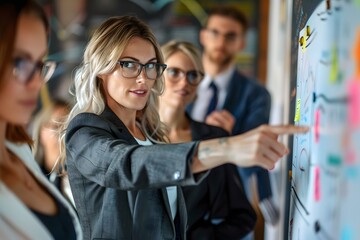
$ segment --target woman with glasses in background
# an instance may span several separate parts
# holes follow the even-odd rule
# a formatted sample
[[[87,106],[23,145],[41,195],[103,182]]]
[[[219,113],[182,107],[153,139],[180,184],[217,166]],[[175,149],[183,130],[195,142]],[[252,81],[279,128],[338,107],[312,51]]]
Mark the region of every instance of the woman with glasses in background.
[[[56,63],[45,60],[47,52],[49,27],[46,16],[41,7],[32,0],[14,1],[9,1],[0,2],[0,130],[0,239],[82,239],[81,229],[75,213],[72,208],[53,185],[47,181],[33,157],[30,147],[33,143],[24,129],[37,105],[37,100],[41,86],[52,76]]]
[[[227,164],[212,169],[208,176],[198,186],[186,186],[182,188],[186,204],[188,215],[188,222],[187,239],[194,240],[229,239],[241,239],[254,228],[256,221],[256,214],[244,193],[241,180],[235,165]],[[162,46],[162,51],[167,67],[164,74],[165,82],[165,89],[163,95],[160,96],[159,107],[160,118],[169,128],[169,138],[171,143],[178,143],[209,139],[219,137],[224,137],[230,135],[223,129],[192,120],[186,112],[186,106],[194,100],[198,86],[204,76],[201,55],[196,47],[190,43],[181,41],[171,41]]]
[[[76,73],[74,81],[75,85],[76,103],[63,127],[62,153],[66,153],[59,162],[59,168],[66,160],[70,183],[85,239],[185,239],[186,221],[186,210],[181,189],[177,186],[198,183],[206,174],[194,174],[230,162],[245,166],[259,165],[271,169],[277,160],[287,152],[287,148],[276,140],[279,133],[302,132],[307,129],[294,127],[274,127],[264,126],[241,136],[196,142],[176,144],[163,144],[168,142],[165,127],[160,121],[158,111],[158,98],[163,92],[163,84],[162,74],[166,67],[160,48],[153,34],[147,25],[135,17],[124,16],[110,18],[100,25],[91,38],[84,53],[83,63]],[[258,141],[261,136],[265,141]]]

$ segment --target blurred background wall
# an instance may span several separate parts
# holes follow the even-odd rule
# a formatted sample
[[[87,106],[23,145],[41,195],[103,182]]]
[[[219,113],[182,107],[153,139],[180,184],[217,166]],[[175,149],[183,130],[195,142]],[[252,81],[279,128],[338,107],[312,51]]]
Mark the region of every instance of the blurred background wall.
[[[250,24],[250,28],[247,35],[247,46],[245,50],[237,54],[237,61],[239,69],[245,74],[256,77],[261,83],[266,83],[266,68],[268,15],[268,0],[162,0],[104,0],[100,1],[92,0],[38,0],[45,7],[51,20],[52,27],[49,58],[56,60],[58,65],[55,75],[48,84],[48,89],[51,97],[69,98],[68,91],[71,81],[72,74],[75,67],[80,64],[84,49],[91,33],[104,20],[109,17],[119,15],[135,15],[149,24],[161,45],[171,39],[178,39],[190,41],[200,47],[198,39],[198,33],[207,15],[209,8],[219,5],[230,5],[243,11],[248,17]]]

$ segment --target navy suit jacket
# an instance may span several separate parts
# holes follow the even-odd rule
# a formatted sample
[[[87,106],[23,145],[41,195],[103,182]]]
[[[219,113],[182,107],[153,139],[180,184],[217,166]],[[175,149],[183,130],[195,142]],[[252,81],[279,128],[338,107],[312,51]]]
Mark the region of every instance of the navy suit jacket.
[[[240,239],[253,230],[256,222],[256,214],[248,200],[245,194],[240,176],[235,165],[230,164],[226,164],[213,169],[205,179],[197,186],[189,186],[183,187],[184,196],[188,213],[188,226],[187,235],[189,240],[222,240],[229,239],[233,240]],[[220,128],[195,121],[189,118],[192,135],[192,140],[204,140],[219,137],[229,136],[226,131]]]
[[[70,183],[80,221],[84,234],[84,239],[150,239],[169,240],[175,239],[175,226],[172,219],[165,186],[182,185],[189,185],[198,183],[196,179],[207,174],[200,174],[194,177],[190,168],[197,142],[177,144],[157,144],[149,146],[140,146],[121,121],[107,106],[101,115],[90,113],[82,113],[76,116],[70,123],[67,129],[66,138],[67,164]],[[187,221],[185,204],[180,186],[178,189],[178,213],[180,234],[184,240]]]
[[[267,124],[269,121],[271,102],[271,98],[269,92],[255,80],[248,78],[235,70],[229,83],[227,96],[226,96],[223,108],[229,111],[235,117],[236,121],[231,135],[235,135],[243,133],[259,126],[263,124]],[[253,167],[249,168],[240,168],[240,173],[244,179],[253,174],[256,174],[257,178],[257,187],[260,201],[265,198],[272,196],[269,175],[267,170],[259,167]],[[190,114],[194,104],[190,104],[187,109]]]

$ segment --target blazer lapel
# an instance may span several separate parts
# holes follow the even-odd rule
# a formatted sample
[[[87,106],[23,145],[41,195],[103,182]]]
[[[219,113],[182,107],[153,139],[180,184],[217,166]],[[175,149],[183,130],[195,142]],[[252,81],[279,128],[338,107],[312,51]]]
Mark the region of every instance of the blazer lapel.
[[[244,83],[243,78],[237,71],[234,71],[234,73],[228,87],[228,91],[224,104],[223,108],[231,112],[240,105],[244,104],[240,102],[241,98],[241,97],[244,93],[246,85],[245,87]]]
[[[41,185],[43,185],[46,191],[47,191],[68,209],[70,215],[72,219],[74,224],[74,228],[76,232],[78,240],[82,238],[82,231],[78,220],[77,215],[70,204],[62,196],[57,190],[55,186],[48,181],[42,173],[39,167],[36,162],[34,158],[29,158],[32,154],[30,148],[23,146],[17,146],[16,144],[6,141],[6,147],[10,149],[13,153],[17,155],[27,168]],[[27,219],[23,222],[27,224],[26,225],[27,231],[33,232],[35,233],[34,229],[38,229],[40,227],[45,233],[49,234],[47,239],[53,239],[48,231],[43,225],[31,212],[28,208],[24,206],[22,202],[9,190],[8,189],[8,193],[12,194],[12,198],[16,198],[14,199],[17,200],[16,205],[21,205],[23,209],[22,210],[26,216],[21,220]],[[30,223],[39,226],[34,226],[33,230]],[[20,215],[14,214],[18,220],[19,216]],[[40,238],[36,237],[36,239],[44,239]],[[1,204],[0,206],[7,206]]]
[[[53,239],[51,234],[48,231],[32,213],[1,181],[0,184],[0,206],[2,206],[0,209],[0,216],[20,235],[26,236],[30,239]]]
[[[124,139],[132,144],[137,144],[136,140],[134,138],[123,123],[122,122],[112,110],[107,106],[105,106],[105,108],[103,112],[102,112],[100,116],[112,123],[113,126],[111,129],[116,136],[122,139]],[[117,129],[113,129],[114,126]]]

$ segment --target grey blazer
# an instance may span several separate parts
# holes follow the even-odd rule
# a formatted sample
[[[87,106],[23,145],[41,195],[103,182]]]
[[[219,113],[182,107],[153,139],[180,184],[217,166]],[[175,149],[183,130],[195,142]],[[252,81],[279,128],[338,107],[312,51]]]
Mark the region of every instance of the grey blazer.
[[[195,184],[207,174],[201,174],[194,177],[190,170],[190,164],[197,142],[193,142],[181,144],[159,144],[148,146],[140,146],[119,119],[107,106],[102,114],[82,113],[75,117],[68,126],[66,137],[67,163],[70,183],[85,239],[154,239],[158,240],[165,239],[175,239],[175,227],[172,219],[165,186],[174,185],[190,185]],[[186,211],[185,204],[181,190],[178,187],[178,213],[181,239],[185,239],[186,220]]]

